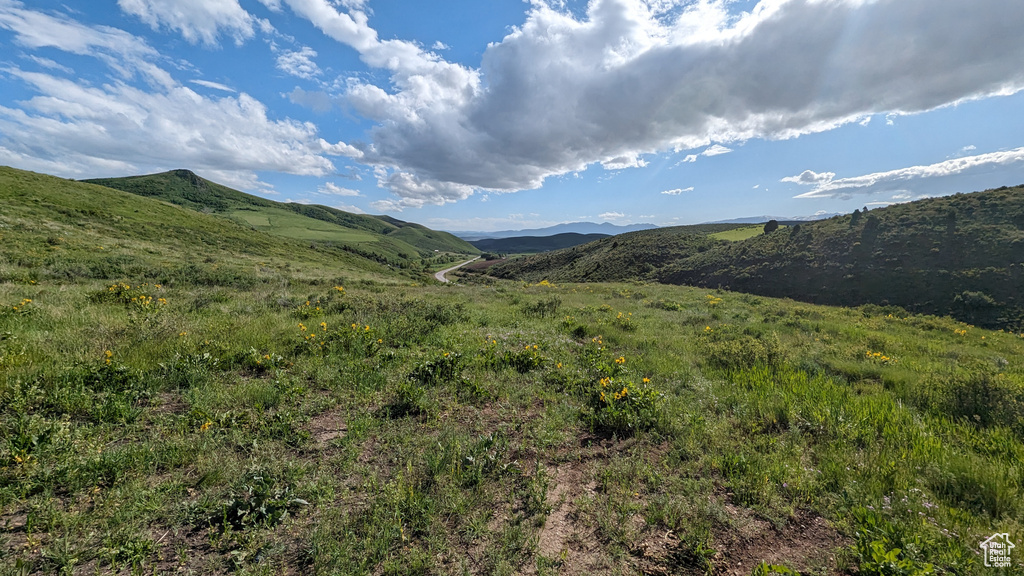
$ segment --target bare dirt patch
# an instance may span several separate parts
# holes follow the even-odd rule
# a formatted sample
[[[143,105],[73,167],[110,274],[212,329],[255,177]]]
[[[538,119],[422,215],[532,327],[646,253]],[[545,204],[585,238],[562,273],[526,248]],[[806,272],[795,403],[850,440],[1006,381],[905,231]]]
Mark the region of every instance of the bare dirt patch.
[[[715,558],[716,573],[746,576],[758,563],[781,564],[800,572],[839,574],[835,550],[850,545],[850,541],[833,528],[827,520],[810,512],[798,511],[783,529],[776,529],[772,524],[757,518],[748,510],[727,505],[726,509],[730,515],[737,519],[737,530],[724,534],[716,534],[714,547],[719,551]]]
[[[308,425],[308,429],[312,439],[320,445],[325,445],[331,441],[338,438],[343,438],[347,432],[347,425],[343,416],[339,410],[329,410],[313,418]]]
[[[165,392],[157,394],[154,409],[155,412],[161,414],[172,414],[177,415],[186,413],[188,410],[188,406],[185,402],[180,393]]]
[[[565,463],[550,471],[552,475],[552,483],[549,489],[547,501],[551,511],[538,535],[537,554],[555,562],[558,566],[558,573],[573,575],[590,573],[603,562],[599,544],[594,535],[593,530],[586,527],[579,520],[576,502],[580,497],[594,496],[597,485],[582,463]]]

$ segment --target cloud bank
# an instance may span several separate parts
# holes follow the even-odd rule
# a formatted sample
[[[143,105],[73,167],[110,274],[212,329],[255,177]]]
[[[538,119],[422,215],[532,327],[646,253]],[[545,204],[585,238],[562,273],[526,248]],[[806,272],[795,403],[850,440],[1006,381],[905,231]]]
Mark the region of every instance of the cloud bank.
[[[994,169],[1024,162],[1024,147],[1010,150],[951,159],[930,165],[916,166],[852,177],[835,179],[835,174],[831,172],[819,173],[807,170],[799,175],[783,178],[782,182],[815,186],[811,191],[795,196],[795,198],[810,198],[849,197],[855,194],[871,194],[885,192],[901,192],[892,198],[899,200],[909,199],[911,195],[906,191],[929,186],[929,182],[938,179],[961,175],[982,173]]]
[[[269,119],[266,106],[247,94],[215,98],[201,95],[176,81],[159,64],[163,57],[142,39],[111,27],[89,27],[65,17],[28,10],[19,2],[0,0],[0,27],[14,32],[15,43],[27,48],[51,48],[99,59],[115,72],[116,80],[98,86],[78,78],[70,79],[9,66],[0,72],[27,85],[36,95],[13,108],[0,105],[0,163],[71,177],[129,174],[170,167],[188,167],[222,183],[249,190],[270,190],[254,173],[261,170],[322,177],[336,172],[331,156],[358,156],[360,152],[343,143],[331,144],[320,138],[313,123]],[[218,90],[232,90],[218,83],[194,79],[193,83]],[[129,84],[133,78],[142,78],[144,87]]]
[[[782,139],[830,129],[877,114],[921,112],[973,98],[1012,93],[1024,87],[1024,37],[1017,28],[1024,19],[1024,3],[995,0],[763,0],[749,13],[730,15],[726,0],[592,0],[581,19],[539,0],[533,3],[525,24],[486,49],[479,68],[463,68],[408,42],[378,39],[359,3],[344,12],[325,0],[281,0],[328,35],[358,51],[367,64],[392,71],[387,87],[351,78],[344,97],[358,113],[377,122],[364,142],[351,143],[363,153],[363,161],[388,171],[382,180],[405,206],[456,201],[476,189],[512,191],[539,187],[546,177],[582,170],[595,162],[613,168],[641,165],[643,154],[708,146],[709,155],[726,150],[721,144],[756,138]]]
[[[332,157],[343,156],[373,167],[378,184],[395,195],[377,207],[393,209],[461,201],[479,190],[506,192],[536,188],[551,176],[583,171],[596,164],[612,170],[646,167],[645,154],[694,151],[684,161],[729,152],[729,145],[754,138],[783,139],[827,130],[876,115],[911,114],[978,98],[1015,93],[1024,87],[1024,36],[1019,33],[1024,3],[1001,0],[761,0],[748,12],[734,13],[732,0],[591,0],[581,16],[569,12],[560,1],[531,0],[524,24],[487,47],[479,64],[450,63],[433,48],[398,39],[382,39],[370,22],[372,2],[365,0],[258,0],[277,19],[287,11],[307,20],[323,34],[356,51],[364,63],[383,72],[350,77],[308,92],[296,87],[286,98],[325,114],[341,108],[373,123],[360,141],[330,144],[318,136],[315,124],[268,117],[266,106],[245,93],[216,98],[199,95],[174,79],[163,67],[169,62],[142,39],[111,27],[83,25],[66,16],[28,9],[16,0],[0,0],[0,28],[11,31],[16,45],[30,50],[49,48],[100,59],[115,73],[116,81],[100,85],[22,69],[8,63],[2,73],[21,81],[38,95],[12,108],[0,107],[0,161],[66,175],[176,165],[234,173],[234,182],[256,182],[255,170],[326,176],[336,172]],[[222,37],[240,43],[273,26],[248,12],[238,0],[118,0],[119,9],[153,28],[173,31],[189,42],[214,47]],[[311,47],[277,54],[278,69],[305,80],[323,78]],[[815,188],[808,195],[829,193],[829,185],[867,191],[872,186],[809,171],[794,177]]]
[[[236,43],[241,43],[254,36],[254,24],[259,22],[240,6],[237,0],[118,0],[118,6],[126,13],[137,17],[155,30],[165,27],[181,33],[186,40],[193,44],[200,42],[211,46],[216,44],[219,33],[223,31],[235,39]]]

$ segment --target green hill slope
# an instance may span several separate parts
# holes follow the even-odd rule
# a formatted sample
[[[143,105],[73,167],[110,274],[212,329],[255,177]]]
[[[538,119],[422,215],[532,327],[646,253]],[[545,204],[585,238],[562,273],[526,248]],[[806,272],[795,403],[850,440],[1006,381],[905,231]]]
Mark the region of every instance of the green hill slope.
[[[472,245],[450,234],[431,230],[422,226],[387,217],[355,214],[324,206],[276,202],[241,192],[206,180],[187,170],[175,170],[158,174],[120,178],[93,179],[85,181],[144,196],[153,197],[198,211],[215,213],[271,234],[299,240],[331,243],[358,254],[394,266],[408,266],[412,261],[432,255],[435,250],[473,254],[478,252]]]
[[[532,253],[551,251],[579,245],[598,240],[610,236],[606,234],[593,234],[563,233],[549,236],[524,236],[504,238],[491,238],[472,241],[471,244],[483,251],[509,254]]]
[[[893,304],[918,312],[950,315],[978,325],[1016,327],[1024,323],[1024,186],[924,200],[782,229],[736,242],[724,242],[671,229],[626,234],[575,248],[513,261],[495,267],[492,272],[501,276],[537,280],[545,278],[554,281],[638,280],[716,287],[832,305]]]
[[[280,238],[221,218],[105,187],[0,167],[0,250],[0,280],[21,281],[140,278],[169,284],[176,280],[213,285],[251,285],[267,274],[272,262],[296,270],[312,268],[344,271],[356,277],[396,277],[394,272],[376,262],[331,246],[310,247],[309,243]],[[196,261],[216,265],[196,268]]]
[[[592,282],[634,280],[654,280],[660,269],[669,264],[726,243],[717,235],[747,228],[748,224],[704,224],[650,229],[611,236],[589,243],[551,252],[511,260],[492,267],[490,272],[500,277],[527,279],[537,281],[544,279],[562,282]]]

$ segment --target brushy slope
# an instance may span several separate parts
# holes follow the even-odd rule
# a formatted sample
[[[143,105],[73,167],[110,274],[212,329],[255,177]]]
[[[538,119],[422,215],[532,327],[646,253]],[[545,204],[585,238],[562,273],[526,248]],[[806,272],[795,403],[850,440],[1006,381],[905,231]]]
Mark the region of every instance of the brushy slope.
[[[658,231],[634,233],[559,252],[512,261],[493,268],[491,273],[530,280],[575,281],[636,279],[730,289],[769,296],[783,296],[816,303],[847,305],[870,303],[898,305],[916,312],[953,315],[967,322],[989,326],[1018,328],[1024,325],[1024,188],[1016,187],[924,200],[786,228],[738,242],[728,243]]]
[[[115,190],[4,169],[0,194],[0,574],[616,574],[964,574],[985,574],[977,544],[995,533],[1020,534],[1024,528],[1024,335],[990,331],[942,318],[907,314],[896,307],[832,308],[716,290],[637,284],[419,286],[348,254],[323,252]]]
[[[450,234],[388,217],[355,214],[324,206],[276,202],[251,195],[208,181],[187,170],[176,170],[158,174],[120,178],[91,179],[86,181],[144,196],[154,197],[195,210],[218,213],[270,233],[300,240],[328,241],[395,266],[412,259],[431,256],[434,251],[474,254],[478,252],[472,245]]]
[[[656,276],[659,269],[678,260],[687,258],[701,251],[709,250],[725,242],[714,238],[701,230],[696,232],[687,227],[670,227],[626,233],[609,237],[590,243],[547,253],[512,259],[489,269],[489,273],[502,277],[537,281],[545,279],[556,282],[593,282],[649,279]]]
[[[472,245],[482,251],[487,252],[507,254],[515,254],[543,252],[565,248],[587,243],[609,236],[605,234],[591,234],[564,233],[548,236],[526,236],[490,239],[486,239],[471,241]]]

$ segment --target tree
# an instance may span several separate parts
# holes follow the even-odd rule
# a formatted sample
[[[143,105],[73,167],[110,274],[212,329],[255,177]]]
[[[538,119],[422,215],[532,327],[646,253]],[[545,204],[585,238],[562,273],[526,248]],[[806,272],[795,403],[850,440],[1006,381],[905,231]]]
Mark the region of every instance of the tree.
[[[778,229],[780,224],[774,219],[768,221],[764,226],[764,234],[768,234]]]
[[[861,211],[855,209],[851,216],[850,225],[853,226],[857,224],[861,218]]]

